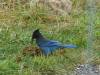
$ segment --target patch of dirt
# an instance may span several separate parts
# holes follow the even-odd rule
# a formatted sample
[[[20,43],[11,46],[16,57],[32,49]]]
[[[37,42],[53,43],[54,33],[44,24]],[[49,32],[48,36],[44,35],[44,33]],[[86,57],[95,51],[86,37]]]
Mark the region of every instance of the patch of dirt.
[[[38,47],[35,47],[31,45],[29,46],[28,46],[22,49],[22,53],[24,56],[29,55],[33,56],[37,56],[41,55],[42,52],[41,51]]]
[[[18,63],[22,61],[22,56],[16,56],[16,62]]]

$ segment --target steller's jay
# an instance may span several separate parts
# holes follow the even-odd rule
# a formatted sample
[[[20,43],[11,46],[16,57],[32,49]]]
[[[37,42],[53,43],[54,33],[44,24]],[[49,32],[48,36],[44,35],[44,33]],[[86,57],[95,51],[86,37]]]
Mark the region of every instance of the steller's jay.
[[[34,31],[32,35],[32,43],[34,38],[35,40],[36,38],[36,43],[42,51],[43,54],[47,56],[47,55],[52,53],[53,52],[57,49],[62,48],[76,48],[77,46],[72,44],[64,45],[57,41],[51,40],[46,39],[40,32],[38,28],[37,30]]]

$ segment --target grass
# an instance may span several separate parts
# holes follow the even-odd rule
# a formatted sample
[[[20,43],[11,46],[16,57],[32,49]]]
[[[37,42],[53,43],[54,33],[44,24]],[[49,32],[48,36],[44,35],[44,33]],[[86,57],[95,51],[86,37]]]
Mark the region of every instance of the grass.
[[[33,13],[29,11],[30,12],[25,11],[23,15],[23,11],[14,11],[11,13],[0,13],[0,54],[0,75],[47,75],[45,74],[50,75],[55,74],[60,75],[64,75],[64,73],[68,73],[66,74],[70,75],[69,73],[75,69],[76,65],[80,64],[84,64],[84,52],[86,48],[87,40],[87,29],[86,31],[87,24],[86,15],[84,10],[83,9],[80,13],[74,12],[69,16],[65,17],[46,14],[42,14],[41,15],[42,11],[38,10],[38,13],[36,12]],[[36,28],[40,28],[43,35],[50,39],[58,40],[59,41],[63,43],[71,43],[75,44],[80,48],[74,49],[65,49],[65,53],[62,55],[56,53],[47,57],[43,56],[35,56],[33,57],[29,55],[23,56],[22,53],[23,48],[30,45],[31,37],[31,35],[34,29],[38,29]],[[94,45],[94,58],[92,63],[96,64],[100,64],[100,37],[99,39],[100,33],[99,29],[100,27],[100,14],[98,11],[96,14],[95,30],[94,33],[95,34]],[[15,60],[19,59],[21,58],[21,60],[22,61],[18,62]],[[34,40],[33,45],[34,48],[36,45]],[[18,58],[19,56],[20,58]]]

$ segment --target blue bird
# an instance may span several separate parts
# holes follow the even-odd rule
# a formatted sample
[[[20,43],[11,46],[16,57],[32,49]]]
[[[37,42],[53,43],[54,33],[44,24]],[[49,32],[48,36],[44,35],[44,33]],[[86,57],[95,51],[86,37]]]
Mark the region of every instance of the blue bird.
[[[36,38],[36,43],[42,51],[43,54],[47,56],[47,55],[52,53],[56,50],[60,48],[76,48],[77,46],[72,44],[64,45],[57,41],[51,40],[46,39],[40,32],[38,28],[37,30],[34,31],[32,35],[32,43],[34,38],[35,40]]]

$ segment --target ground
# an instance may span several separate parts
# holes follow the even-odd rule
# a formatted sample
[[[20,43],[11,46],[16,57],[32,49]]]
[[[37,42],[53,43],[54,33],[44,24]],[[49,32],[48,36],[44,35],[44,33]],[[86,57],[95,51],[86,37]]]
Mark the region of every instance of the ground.
[[[50,74],[64,75],[65,73],[69,75],[69,73],[75,70],[78,66],[80,63],[80,65],[85,63],[85,61],[84,54],[87,47],[87,18],[85,10],[83,9],[79,11],[77,9],[73,10],[71,14],[66,16],[62,16],[47,14],[40,14],[45,11],[43,11],[38,8],[37,13],[35,10],[33,14],[28,8],[27,11],[23,11],[23,9],[20,9],[20,11],[16,10],[11,12],[7,11],[3,12],[0,12],[0,75],[43,75],[52,75]],[[31,45],[33,47],[31,48],[36,48],[37,46],[34,40],[32,45],[30,42],[31,42],[31,37],[33,30],[37,29],[39,27],[43,35],[49,39],[57,40],[65,44],[70,43],[76,44],[79,47],[75,49],[64,49],[64,54],[61,54],[57,52],[53,55],[46,57],[42,55],[38,56],[32,56],[30,51],[27,55],[23,55],[23,49],[25,49]],[[100,65],[100,28],[100,15],[99,10],[100,12],[99,8],[96,13],[96,18],[94,30],[94,42],[93,49],[93,61],[90,63],[96,65]],[[31,50],[29,49],[28,49],[29,51]]]

